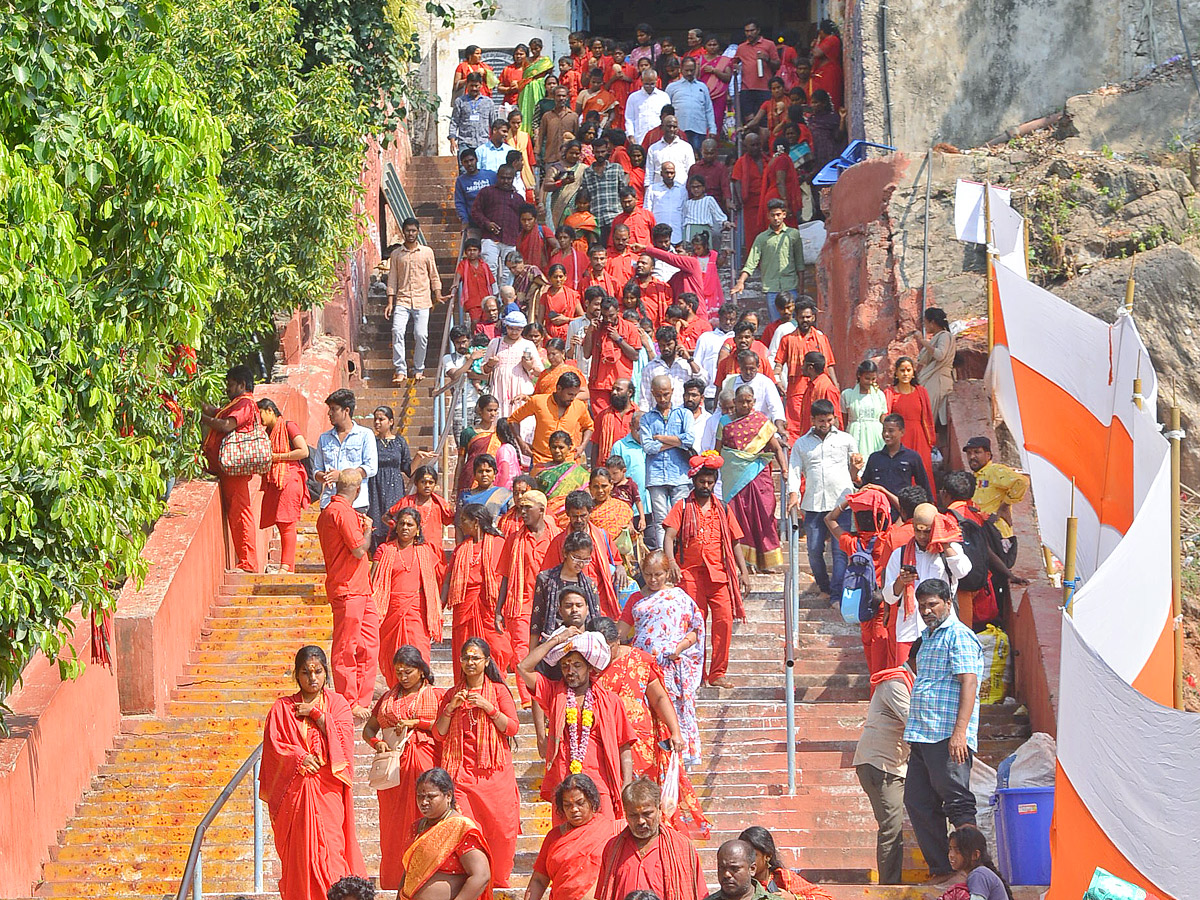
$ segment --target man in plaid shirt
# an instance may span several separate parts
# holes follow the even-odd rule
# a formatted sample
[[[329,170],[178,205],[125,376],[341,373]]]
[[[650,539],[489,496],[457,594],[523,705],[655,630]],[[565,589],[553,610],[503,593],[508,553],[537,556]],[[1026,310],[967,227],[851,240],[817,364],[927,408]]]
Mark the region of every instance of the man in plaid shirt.
[[[628,186],[628,176],[622,166],[609,160],[612,147],[608,137],[601,136],[592,143],[596,161],[582,174],[580,181],[580,191],[586,191],[591,200],[591,210],[599,227],[600,243],[606,246],[613,221],[622,211],[619,194],[621,188]]]
[[[975,825],[976,805],[969,784],[972,756],[977,749],[978,712],[977,695],[983,667],[982,646],[972,630],[958,620],[954,612],[951,586],[943,579],[927,578],[916,587],[916,605],[926,626],[917,658],[916,675],[904,737],[911,749],[903,801],[932,877],[939,878],[954,873],[948,857],[947,818],[955,828],[965,824]]]

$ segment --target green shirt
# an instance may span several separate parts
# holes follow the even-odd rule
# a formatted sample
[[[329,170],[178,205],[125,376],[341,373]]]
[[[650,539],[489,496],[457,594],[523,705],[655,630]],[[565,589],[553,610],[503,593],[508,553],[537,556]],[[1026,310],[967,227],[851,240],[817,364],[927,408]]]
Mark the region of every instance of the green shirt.
[[[799,273],[805,265],[801,237],[798,229],[786,226],[777,234],[768,228],[755,238],[742,271],[748,275],[761,263],[763,290],[772,293],[797,290],[799,285]]]
[[[771,900],[772,896],[757,879],[752,879],[752,883],[754,888],[752,900]],[[719,890],[705,897],[705,900],[725,900],[724,895]]]

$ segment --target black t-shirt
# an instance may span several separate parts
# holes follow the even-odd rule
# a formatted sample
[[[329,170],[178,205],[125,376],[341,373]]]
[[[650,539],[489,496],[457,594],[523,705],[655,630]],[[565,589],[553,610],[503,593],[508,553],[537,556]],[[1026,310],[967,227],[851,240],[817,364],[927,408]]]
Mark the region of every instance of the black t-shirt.
[[[910,448],[902,447],[895,455],[890,457],[886,449],[876,451],[869,456],[863,474],[863,483],[880,485],[894,494],[898,494],[903,488],[915,485],[923,487],[932,492],[921,456]]]

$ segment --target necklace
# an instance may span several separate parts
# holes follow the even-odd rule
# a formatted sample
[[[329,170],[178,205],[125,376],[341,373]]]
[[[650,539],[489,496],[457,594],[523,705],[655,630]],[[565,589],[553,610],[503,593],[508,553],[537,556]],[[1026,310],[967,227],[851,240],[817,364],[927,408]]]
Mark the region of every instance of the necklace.
[[[576,705],[577,696],[573,688],[567,687],[567,701],[566,718],[571,757],[568,770],[574,775],[583,772],[583,762],[586,757],[594,716],[592,708],[593,694],[590,684],[584,696],[582,714]]]

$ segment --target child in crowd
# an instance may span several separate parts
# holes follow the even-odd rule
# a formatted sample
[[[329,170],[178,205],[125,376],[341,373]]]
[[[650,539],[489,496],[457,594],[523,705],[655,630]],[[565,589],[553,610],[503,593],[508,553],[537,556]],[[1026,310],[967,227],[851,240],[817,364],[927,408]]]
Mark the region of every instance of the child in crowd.
[[[734,227],[715,198],[707,194],[707,184],[703,175],[691,175],[687,180],[688,199],[684,201],[683,220],[684,240],[689,240],[698,233],[705,232],[710,235],[712,245],[720,246],[721,230]]]
[[[612,496],[628,503],[635,510],[634,527],[640,534],[644,529],[646,521],[645,513],[637,484],[628,477],[626,463],[620,456],[610,456],[607,460],[605,466],[612,484]]]
[[[978,828],[968,825],[959,827],[949,838],[949,859],[956,872],[964,876],[966,880],[966,890],[969,900],[1012,900],[1011,890],[1000,875],[989,854],[986,838]]]
[[[569,94],[569,106],[574,110],[577,97],[582,87],[580,73],[575,70],[571,56],[563,56],[558,59],[559,71],[558,84],[567,87]]]
[[[456,268],[453,283],[450,292],[452,296],[457,293],[460,302],[473,326],[481,321],[483,299],[495,293],[496,285],[493,270],[481,258],[481,240],[476,238],[468,238],[464,243],[463,255]]]
[[[563,224],[573,229],[577,235],[586,236],[589,246],[597,241],[598,229],[596,220],[590,209],[591,199],[587,191],[580,189],[576,193],[574,199],[574,211],[564,219]]]

